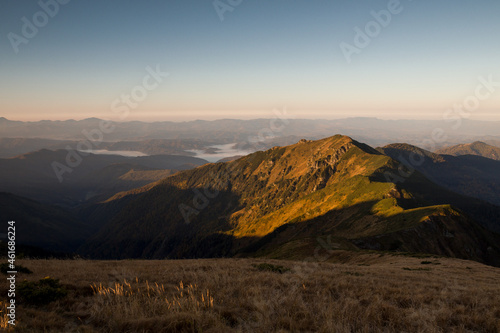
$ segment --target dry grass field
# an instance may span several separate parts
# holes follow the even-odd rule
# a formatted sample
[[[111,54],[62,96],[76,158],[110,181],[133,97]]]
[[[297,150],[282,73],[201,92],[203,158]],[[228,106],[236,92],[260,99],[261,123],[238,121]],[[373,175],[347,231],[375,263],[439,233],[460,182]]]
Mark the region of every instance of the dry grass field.
[[[445,258],[420,258],[387,254],[343,252],[339,251],[327,262],[315,263],[257,259],[218,259],[163,261],[129,260],[117,261],[57,260],[20,260],[16,262],[32,270],[34,274],[18,274],[17,279],[18,286],[23,280],[38,281],[48,276],[59,280],[67,292],[66,296],[45,305],[18,304],[16,331],[23,332],[500,332],[500,269],[469,261]],[[0,285],[3,307],[8,287],[6,279],[2,279]]]

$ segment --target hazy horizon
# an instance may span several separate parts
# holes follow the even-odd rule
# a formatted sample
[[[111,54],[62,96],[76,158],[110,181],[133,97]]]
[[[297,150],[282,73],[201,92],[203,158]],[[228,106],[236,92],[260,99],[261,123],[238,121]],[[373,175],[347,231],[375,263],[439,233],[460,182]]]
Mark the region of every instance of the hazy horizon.
[[[274,119],[272,111],[267,117],[259,117],[255,116],[243,117],[230,117],[220,118],[216,117],[212,118],[194,118],[182,119],[176,118],[170,119],[135,119],[131,117],[124,120],[114,119],[111,117],[101,117],[97,116],[85,117],[54,118],[50,119],[46,118],[29,119],[17,118],[10,118],[0,114],[0,118],[4,118],[9,121],[33,122],[50,121],[81,121],[94,118],[103,120],[107,120],[120,123],[133,122],[137,121],[146,123],[165,122],[177,122],[181,123],[186,122],[207,121],[236,120],[248,121]],[[287,113],[291,116],[287,119],[300,120],[309,120],[316,121],[325,120],[330,121],[350,119],[373,119],[385,121],[438,121],[444,119],[422,118],[404,118],[382,117],[365,115],[337,117],[307,117],[297,116],[295,114]],[[466,120],[482,121],[484,122],[489,121],[500,122],[500,117],[493,119],[485,117],[481,118],[477,116],[472,119],[463,119]]]

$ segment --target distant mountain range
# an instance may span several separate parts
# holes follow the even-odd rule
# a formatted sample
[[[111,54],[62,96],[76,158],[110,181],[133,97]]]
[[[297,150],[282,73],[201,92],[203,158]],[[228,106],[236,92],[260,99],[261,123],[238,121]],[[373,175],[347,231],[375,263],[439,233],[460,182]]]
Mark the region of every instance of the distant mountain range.
[[[330,136],[334,133],[342,133],[373,146],[380,146],[395,142],[404,142],[432,150],[465,142],[484,141],[500,143],[498,132],[500,122],[487,122],[462,119],[459,124],[455,122],[424,120],[385,120],[361,117],[332,120],[324,120],[294,119],[292,112],[278,111],[275,116],[270,112],[271,119],[261,119],[247,120],[225,119],[210,121],[201,120],[182,122],[142,122],[136,121],[112,123],[114,128],[103,136],[102,141],[107,142],[130,141],[138,142],[152,139],[165,140],[174,140],[183,144],[178,147],[183,150],[186,146],[202,144],[207,145],[236,143],[242,146],[256,147],[256,150],[267,149],[277,145],[287,145],[297,142],[299,138],[318,139]],[[87,139],[84,134],[98,130],[102,120],[95,118],[80,120],[24,122],[10,120],[0,117],[0,132],[2,138],[29,138],[78,141]],[[164,153],[175,154],[172,147],[163,147],[150,141],[150,145],[137,144],[133,150],[139,150],[151,154],[164,154],[154,147],[162,150],[169,149]],[[435,129],[442,129],[447,139],[442,142],[431,141],[429,148],[425,146]],[[149,152],[144,151],[149,145],[153,150]],[[0,156],[7,156],[1,155],[2,145],[0,140]],[[125,143],[120,146],[130,146]],[[278,142],[272,142],[281,138]]]

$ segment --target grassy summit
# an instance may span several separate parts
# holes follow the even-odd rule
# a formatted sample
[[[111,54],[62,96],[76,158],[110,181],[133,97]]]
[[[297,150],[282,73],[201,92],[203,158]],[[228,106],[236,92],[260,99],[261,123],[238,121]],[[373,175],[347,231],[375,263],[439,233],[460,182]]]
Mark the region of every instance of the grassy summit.
[[[279,257],[285,247],[296,256],[308,256],[301,248],[314,247],[317,236],[328,235],[337,239],[340,249],[370,248],[384,250],[427,252],[474,259],[487,262],[492,260],[488,251],[499,251],[496,245],[486,250],[496,238],[446,203],[422,199],[422,192],[446,192],[417,172],[401,183],[393,182],[387,174],[399,174],[401,165],[390,157],[345,136],[337,135],[317,141],[302,140],[293,145],[258,152],[230,162],[210,164],[176,174],[142,188],[118,194],[96,207],[97,211],[106,211],[111,221],[103,220],[104,225],[100,232],[80,250],[94,257],[115,258],[167,258],[265,255]],[[467,252],[463,247],[475,250]]]

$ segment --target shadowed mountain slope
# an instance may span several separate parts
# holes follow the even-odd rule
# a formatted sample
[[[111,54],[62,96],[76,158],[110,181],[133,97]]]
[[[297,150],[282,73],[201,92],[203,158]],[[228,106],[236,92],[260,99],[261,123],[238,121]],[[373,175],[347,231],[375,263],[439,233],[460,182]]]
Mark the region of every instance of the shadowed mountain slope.
[[[416,169],[434,182],[448,189],[461,194],[486,201],[496,205],[500,205],[500,162],[492,159],[479,156],[469,155],[460,156],[442,155],[430,152],[417,147],[406,144],[392,144],[378,149],[383,153],[397,160],[406,165],[411,169]]]
[[[82,244],[85,239],[91,235],[91,229],[85,224],[79,221],[68,212],[60,208],[41,204],[35,201],[17,196],[8,193],[0,192],[0,220],[4,221],[5,225],[5,231],[7,231],[7,221],[15,220],[16,242],[17,245],[28,245],[58,252],[73,252]]]
[[[45,149],[39,151],[26,154],[12,158],[0,159],[0,191],[7,192],[26,197],[48,204],[54,204],[67,207],[73,207],[93,197],[98,198],[108,197],[116,192],[135,188],[163,178],[179,170],[186,170],[207,163],[205,160],[188,156],[166,155],[159,155],[136,157],[129,157],[114,155],[81,154],[71,150],[72,154],[69,158],[68,151],[64,150],[53,151]],[[53,166],[55,162],[66,167],[71,166],[68,170],[64,170],[61,176],[62,181],[59,181]],[[77,158],[81,160],[77,164]]]

